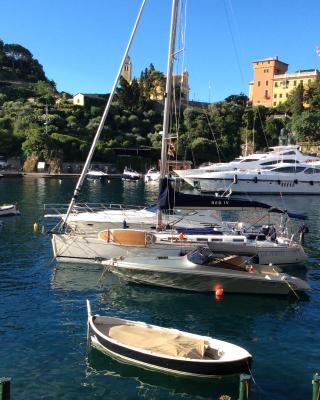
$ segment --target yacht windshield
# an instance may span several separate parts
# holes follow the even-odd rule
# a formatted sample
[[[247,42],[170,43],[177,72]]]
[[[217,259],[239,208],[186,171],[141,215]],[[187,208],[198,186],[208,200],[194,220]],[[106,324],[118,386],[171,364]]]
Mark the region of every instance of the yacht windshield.
[[[198,265],[204,265],[209,263],[214,257],[213,253],[207,248],[203,247],[198,248],[187,255],[187,259],[191,262]]]
[[[281,167],[275,168],[272,170],[273,172],[288,173],[296,173],[301,172],[306,168],[302,166],[287,166],[285,167]]]

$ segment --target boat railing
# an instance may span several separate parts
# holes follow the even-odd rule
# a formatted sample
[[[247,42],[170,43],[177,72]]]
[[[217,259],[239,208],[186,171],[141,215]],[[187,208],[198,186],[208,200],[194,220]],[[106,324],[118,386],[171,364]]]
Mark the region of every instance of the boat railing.
[[[108,210],[140,210],[144,208],[143,206],[129,205],[120,204],[114,203],[76,203],[72,209],[72,213],[95,212],[103,211]],[[44,204],[44,212],[45,216],[60,216],[66,213],[68,209],[68,204],[56,203],[51,203],[49,204]]]

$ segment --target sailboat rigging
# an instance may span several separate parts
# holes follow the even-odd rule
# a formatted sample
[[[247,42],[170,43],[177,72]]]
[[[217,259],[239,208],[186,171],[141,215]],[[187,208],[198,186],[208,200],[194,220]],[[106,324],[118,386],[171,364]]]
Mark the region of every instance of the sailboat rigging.
[[[123,222],[123,218],[119,221],[122,214],[118,212],[116,216],[117,220],[112,219],[112,211],[98,214],[107,217],[111,215],[109,224],[105,224],[103,231],[91,232],[73,231],[71,236],[67,233],[52,233],[52,243],[55,257],[63,261],[78,261],[93,262],[121,256],[151,255],[156,256],[177,256],[194,249],[200,242],[209,241],[209,236],[204,237],[202,230],[199,235],[185,235],[185,241],[176,241],[176,222],[180,223],[187,227],[198,227],[204,222],[212,222],[198,212],[202,208],[217,209],[225,207],[229,209],[233,207],[259,207],[259,204],[252,204],[245,200],[220,197],[204,197],[192,195],[187,195],[168,189],[167,153],[170,107],[172,99],[172,77],[175,52],[174,48],[176,33],[176,24],[178,4],[178,0],[173,0],[168,55],[166,91],[164,108],[163,131],[161,154],[161,176],[157,216],[148,209],[132,212],[132,222],[129,221],[130,229],[126,226],[114,229],[115,225]],[[81,188],[85,176],[110,105],[123,63],[126,58],[141,11],[141,8],[121,64],[115,83],[84,168],[65,216],[63,218],[63,227],[67,228],[67,222]],[[282,247],[278,246],[276,254],[281,256],[281,260],[277,259],[272,262],[285,264],[289,254],[292,255],[289,264],[296,264],[305,260],[305,255],[300,245],[294,246],[285,242]],[[182,219],[171,213],[179,202],[179,207],[187,209],[198,209],[191,216],[189,220],[185,215]],[[169,221],[170,230],[166,232],[161,229],[164,221],[163,213],[166,209],[166,220]],[[266,240],[264,250],[275,252],[275,243],[270,243]],[[226,234],[234,235],[230,230],[220,235],[219,239],[225,240]],[[137,220],[140,224],[140,230],[131,228]],[[165,206],[159,205],[162,200],[166,202]],[[141,221],[147,222],[145,226],[141,226]],[[231,236],[228,236],[227,241],[231,241]]]
[[[146,0],[143,0],[140,8],[134,25],[126,48],[115,80],[109,97],[96,133],[89,152],[82,171],[76,186],[73,196],[71,200],[66,214],[63,220],[62,228],[65,228],[69,215],[73,208],[81,190],[82,186],[90,165],[97,143],[99,139],[107,117],[121,74],[129,52],[133,39],[145,5]]]

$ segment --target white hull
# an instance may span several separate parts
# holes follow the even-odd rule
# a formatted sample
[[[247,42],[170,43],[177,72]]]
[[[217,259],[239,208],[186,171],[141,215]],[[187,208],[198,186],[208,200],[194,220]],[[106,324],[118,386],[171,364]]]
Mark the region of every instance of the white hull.
[[[277,146],[270,148],[270,151],[266,153],[256,153],[243,157],[241,156],[235,160],[228,163],[214,163],[207,166],[195,169],[179,170],[175,170],[175,173],[191,185],[194,186],[193,182],[199,178],[203,177],[207,173],[211,172],[234,171],[234,173],[246,170],[255,170],[267,167],[267,166],[271,167],[281,163],[297,163],[295,164],[304,163],[318,163],[320,158],[302,154],[298,145],[285,145],[283,146]]]
[[[286,295],[292,292],[292,289],[297,290],[309,290],[310,288],[308,284],[300,279],[288,275],[275,272],[270,267],[260,266],[252,272],[220,266],[210,265],[197,265],[189,262],[185,256],[180,258],[158,259],[150,257],[125,258],[124,260],[111,260],[103,262],[109,272],[113,273],[132,283],[153,285],[191,291],[206,292],[216,292],[218,288],[223,288],[223,292],[253,294]]]
[[[20,215],[20,211],[17,209],[16,205],[4,205],[0,206],[0,217],[11,216]]]
[[[149,243],[145,242],[139,245],[114,243],[108,239],[102,239],[100,235],[90,234],[77,234],[53,234],[52,239],[52,243],[54,254],[58,261],[69,262],[81,262],[92,263],[117,257],[140,256],[177,256],[185,254],[200,245],[208,245],[210,249],[216,253],[229,254],[234,254],[248,256],[256,256],[256,263],[280,265],[282,266],[303,264],[307,258],[302,246],[296,243],[289,244],[285,242],[282,244],[272,242],[268,240],[262,241],[248,241],[244,236],[222,235],[184,235],[183,240],[179,240],[177,235],[173,236],[167,233],[145,233],[150,239]],[[116,231],[130,234],[133,230],[116,230]],[[108,231],[101,231],[102,234],[108,235]],[[243,242],[239,243],[240,238]]]
[[[93,237],[89,235],[76,235],[74,236],[66,234],[52,234],[52,245],[55,258],[59,261],[64,262],[77,262],[94,263],[98,261],[110,259],[121,256],[137,256],[141,255],[160,256],[179,256],[181,253],[185,254],[193,249],[195,245],[185,245],[180,243],[164,244],[154,244],[142,246],[121,245],[108,242],[102,240],[97,237]]]
[[[308,194],[313,195],[320,194],[320,181],[312,181],[312,180],[304,182],[293,179],[283,179],[275,177],[273,180],[264,180],[257,175],[257,182],[253,179],[239,179],[235,184],[233,179],[199,179],[190,181],[194,186],[198,188],[203,192],[213,193],[218,192],[224,192],[231,189],[232,193],[241,193],[264,194],[298,194],[303,195]]]

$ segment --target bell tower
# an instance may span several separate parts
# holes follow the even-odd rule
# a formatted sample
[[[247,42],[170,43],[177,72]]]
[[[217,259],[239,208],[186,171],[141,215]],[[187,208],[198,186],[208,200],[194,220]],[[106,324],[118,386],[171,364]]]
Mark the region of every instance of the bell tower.
[[[130,84],[131,83],[132,69],[132,64],[129,56],[127,56],[123,67],[122,72],[121,74],[124,79]]]

